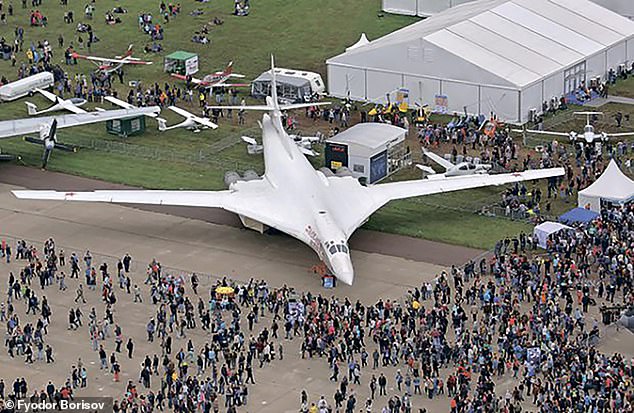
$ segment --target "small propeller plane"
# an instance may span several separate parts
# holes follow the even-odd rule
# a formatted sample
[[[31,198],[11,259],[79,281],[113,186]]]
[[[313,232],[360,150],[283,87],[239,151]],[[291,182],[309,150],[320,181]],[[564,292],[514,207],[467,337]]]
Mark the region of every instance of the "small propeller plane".
[[[445,169],[445,172],[441,174],[437,174],[431,167],[424,165],[417,164],[416,167],[424,172],[428,174],[428,178],[437,178],[483,174],[488,174],[491,168],[491,164],[476,164],[472,162],[462,162],[455,164],[434,153],[423,148],[424,155]]]
[[[38,115],[49,112],[65,110],[78,114],[87,112],[79,107],[83,105],[88,101],[82,98],[76,98],[64,99],[48,91],[39,88],[34,90],[41,94],[53,103],[53,105],[45,109],[38,111],[37,106],[29,101],[25,102],[27,106],[28,114],[32,116]]]
[[[193,83],[195,85],[210,89],[224,87],[247,87],[251,85],[248,83],[227,83],[225,82],[231,78],[244,78],[245,75],[233,73],[233,62],[229,62],[224,70],[215,72],[204,76],[203,79],[198,79],[190,76],[186,76],[174,73],[170,76]]]
[[[582,116],[586,116],[586,124],[582,133],[578,133],[573,131],[567,132],[544,131],[540,130],[516,129],[511,130],[514,132],[526,134],[527,133],[552,136],[559,136],[568,137],[571,142],[578,142],[582,144],[589,144],[606,142],[611,138],[634,136],[634,132],[618,133],[607,133],[603,132],[599,133],[595,133],[595,129],[591,122],[591,116],[603,116],[603,112],[574,112],[574,115]]]
[[[126,52],[123,56],[115,56],[115,58],[106,58],[91,56],[81,55],[75,52],[72,53],[72,57],[91,61],[97,65],[99,70],[104,73],[111,73],[118,70],[126,64],[137,65],[149,65],[154,62],[144,61],[138,58],[132,57],[133,44],[130,44]]]
[[[159,127],[159,131],[165,131],[178,128],[185,128],[197,132],[204,128],[216,129],[218,126],[207,118],[195,115],[181,108],[174,106],[169,106],[168,109],[186,118],[183,122],[168,127],[166,124],[166,120],[162,118],[157,118]]]

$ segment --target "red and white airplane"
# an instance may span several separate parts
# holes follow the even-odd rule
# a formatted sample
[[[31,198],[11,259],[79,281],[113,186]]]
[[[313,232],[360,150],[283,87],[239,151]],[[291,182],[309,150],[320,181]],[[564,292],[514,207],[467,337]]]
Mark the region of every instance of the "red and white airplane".
[[[148,65],[153,63],[151,62],[142,60],[138,58],[132,57],[133,50],[132,52],[133,45],[131,43],[123,56],[115,56],[115,58],[105,58],[93,56],[89,56],[81,55],[75,52],[72,53],[72,57],[91,61],[96,63],[99,70],[105,73],[110,73],[115,71],[122,67],[124,64],[141,65]]]
[[[204,76],[203,79],[199,79],[178,74],[172,74],[173,77],[183,80],[188,80],[192,83],[207,88],[212,89],[215,87],[247,87],[251,85],[247,83],[226,83],[227,80],[231,78],[244,78],[245,75],[233,73],[233,62],[229,62],[224,70],[215,72]]]

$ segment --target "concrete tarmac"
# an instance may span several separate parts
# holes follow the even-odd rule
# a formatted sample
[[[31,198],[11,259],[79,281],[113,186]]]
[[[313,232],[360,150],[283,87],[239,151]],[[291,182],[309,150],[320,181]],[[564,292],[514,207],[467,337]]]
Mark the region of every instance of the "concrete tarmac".
[[[0,236],[14,245],[17,238],[35,241],[39,249],[44,240],[52,236],[68,257],[74,250],[81,257],[88,248],[93,253],[95,266],[106,261],[111,269],[116,267],[116,260],[128,252],[133,256],[132,284],[140,284],[145,302],[134,303],[131,296],[116,287],[118,301],[115,307],[115,322],[122,326],[124,339],[132,337],[136,345],[134,358],[130,359],[123,353],[117,357],[122,366],[122,382],[114,383],[110,372],[99,369],[98,355],[90,347],[86,319],[91,307],[95,307],[99,319],[105,312],[98,292],[86,291],[87,304],[74,304],[75,290],[83,278],[68,281],[69,290],[62,292],[53,286],[41,291],[39,286],[33,286],[39,297],[46,295],[54,313],[47,340],[54,349],[55,364],[38,363],[25,365],[22,357],[9,358],[5,349],[0,349],[0,375],[10,387],[15,377],[27,377],[30,392],[43,388],[50,379],[60,386],[80,357],[88,370],[88,387],[77,392],[83,395],[105,395],[122,397],[128,379],[137,384],[141,361],[145,355],[161,354],[158,342],[148,343],[145,336],[145,325],[156,310],[149,302],[149,288],[144,284],[146,264],[156,257],[169,272],[185,274],[196,272],[202,274],[199,295],[206,302],[210,285],[219,277],[226,275],[239,280],[264,278],[273,286],[290,285],[301,291],[359,299],[366,304],[375,302],[379,297],[398,300],[412,287],[433,279],[446,267],[416,260],[353,249],[352,256],[357,271],[353,287],[342,285],[333,290],[325,290],[310,269],[318,259],[309,248],[289,237],[274,235],[261,235],[255,232],[185,217],[108,204],[17,200],[8,192],[20,186],[0,184]],[[249,405],[238,412],[286,413],[298,411],[300,390],[306,389],[312,402],[324,395],[331,401],[337,385],[328,381],[329,370],[325,359],[300,359],[298,338],[294,340],[279,340],[284,346],[285,358],[255,371],[256,385],[249,387]],[[623,330],[606,332],[609,339],[602,342],[600,347],[605,351],[618,351],[632,357],[632,333]],[[412,396],[414,410],[424,407],[431,411],[448,411],[449,400],[443,396],[430,401],[420,396]],[[190,338],[198,350],[209,337],[203,330],[187,330],[188,338],[174,339],[174,351],[185,347]],[[379,373],[367,368],[362,371],[362,386],[353,386],[360,407],[367,397],[370,375]],[[67,311],[78,306],[84,314],[84,326],[77,330],[68,330]],[[17,275],[25,262],[0,263],[0,273],[5,278],[11,270]],[[34,315],[25,316],[25,302],[15,302],[22,324],[38,321]],[[383,369],[388,379],[388,396],[394,395],[394,366]],[[498,380],[498,393],[517,384],[509,377]],[[114,351],[114,337],[109,337],[102,343],[109,354]],[[387,397],[378,397],[373,412],[387,403]],[[265,317],[256,327],[254,333],[272,322]],[[0,281],[0,297],[6,297],[7,284]],[[152,376],[152,388],[156,391],[160,383],[159,376]],[[346,367],[341,365],[341,375],[346,373]],[[82,189],[74,186],[58,189]],[[0,333],[7,332],[3,324]]]
[[[55,363],[48,365],[42,362],[26,366],[21,358],[10,359],[4,349],[0,350],[1,378],[12,381],[15,377],[26,377],[32,389],[41,388],[51,379],[58,385],[64,381],[79,358],[87,365],[89,387],[80,394],[122,396],[128,379],[137,382],[142,356],[161,352],[158,343],[146,343],[145,326],[156,309],[149,304],[149,287],[143,284],[147,262],[155,258],[174,272],[203,274],[199,295],[206,301],[210,284],[223,275],[246,281],[251,277],[265,279],[273,286],[290,285],[302,291],[360,299],[365,303],[375,302],[379,298],[400,299],[409,288],[434,278],[445,267],[401,258],[356,250],[351,253],[358,273],[353,287],[342,285],[333,290],[322,289],[319,278],[309,270],[318,261],[313,251],[290,237],[262,235],[251,231],[175,216],[114,205],[16,200],[9,191],[18,187],[0,184],[0,238],[6,238],[13,246],[18,238],[35,241],[40,250],[43,241],[52,236],[68,257],[73,250],[81,257],[88,248],[93,255],[96,268],[102,262],[107,262],[110,268],[116,268],[116,259],[129,251],[134,260],[132,283],[142,285],[145,303],[132,303],[132,297],[117,289],[118,302],[115,307],[115,322],[122,326],[124,338],[132,337],[136,344],[135,357],[130,361],[124,353],[117,356],[122,366],[122,383],[113,383],[111,373],[99,370],[98,355],[91,350],[86,325],[76,331],[67,330],[68,309],[81,305],[73,303],[78,280],[68,280],[69,289],[62,293],[54,286],[41,291],[38,285],[33,288],[39,296],[46,295],[54,313],[47,340],[54,348]],[[284,361],[274,361],[272,365],[255,371],[257,385],[250,388],[250,405],[239,412],[296,412],[299,406],[299,394],[305,387],[313,400],[324,394],[331,400],[337,385],[328,381],[328,367],[325,359],[303,360],[299,357],[299,339],[283,342],[286,354]],[[100,318],[105,309],[98,293],[86,291],[88,303],[80,306],[84,315],[94,306]],[[175,340],[175,351],[185,346],[190,337],[198,348],[209,338],[203,331],[188,332],[189,338]],[[24,262],[14,262],[10,264],[0,263],[0,270],[5,278],[11,270],[17,275]],[[16,309],[23,323],[37,321],[37,317],[24,315],[26,308],[24,303],[16,302]],[[368,377],[364,377],[358,403],[366,401]],[[108,354],[114,350],[114,341],[112,337],[103,342]],[[0,297],[6,297],[7,281],[0,283]],[[153,387],[156,391],[159,382],[158,377],[153,376]],[[264,325],[269,326],[271,319],[264,319]],[[438,401],[442,407],[448,401]]]

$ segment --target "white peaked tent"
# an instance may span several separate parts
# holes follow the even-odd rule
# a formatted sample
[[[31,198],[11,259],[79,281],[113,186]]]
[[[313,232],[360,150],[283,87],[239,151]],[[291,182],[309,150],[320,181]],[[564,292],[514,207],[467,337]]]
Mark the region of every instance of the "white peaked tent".
[[[346,52],[365,45],[369,43],[370,43],[365,33],[362,33],[359,40],[354,44],[353,45],[346,48]]]
[[[608,71],[630,61],[634,55],[634,22],[588,0],[480,0],[453,7],[426,19],[344,52],[327,60],[328,91],[331,96],[342,98],[349,96],[358,101],[386,102],[386,94],[398,89],[408,89],[410,102],[419,102],[441,110],[480,115],[495,112],[500,119],[512,123],[524,123],[530,118],[533,109],[539,114],[544,101],[574,92],[581,83],[597,78],[605,79]]]
[[[578,206],[585,208],[589,206],[589,209],[596,212],[600,212],[601,208],[601,200],[603,200],[614,203],[622,204],[626,203],[634,198],[634,182],[621,171],[615,161],[611,160],[608,166],[600,177],[592,184],[578,193]]]
[[[573,229],[566,225],[560,223],[548,221],[538,225],[534,228],[533,235],[538,239],[538,244],[541,248],[546,249],[548,237],[553,234],[565,229]]]

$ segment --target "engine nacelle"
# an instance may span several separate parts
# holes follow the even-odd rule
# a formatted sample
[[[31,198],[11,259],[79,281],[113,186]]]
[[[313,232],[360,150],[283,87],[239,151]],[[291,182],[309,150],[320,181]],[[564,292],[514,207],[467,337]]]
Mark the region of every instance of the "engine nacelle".
[[[259,174],[253,170],[248,170],[244,172],[242,179],[245,181],[247,181],[256,180],[260,178]]]
[[[343,177],[349,176],[353,176],[353,174],[348,167],[339,167],[336,172],[336,176]]]
[[[318,170],[323,173],[324,176],[329,177],[335,176],[335,175],[332,171],[332,170],[326,167],[323,167]]]
[[[229,171],[225,173],[224,178],[225,185],[229,188],[230,186],[241,179],[240,175],[237,172],[233,171]]]

